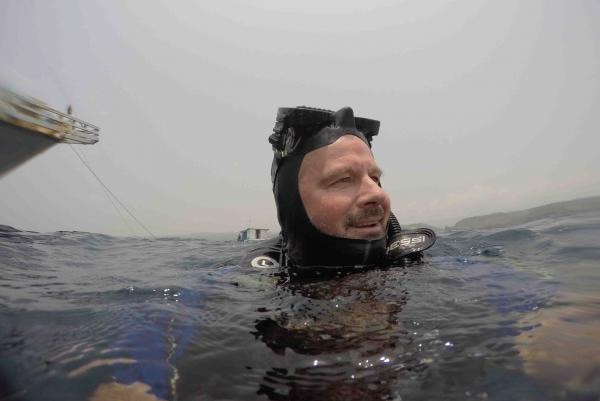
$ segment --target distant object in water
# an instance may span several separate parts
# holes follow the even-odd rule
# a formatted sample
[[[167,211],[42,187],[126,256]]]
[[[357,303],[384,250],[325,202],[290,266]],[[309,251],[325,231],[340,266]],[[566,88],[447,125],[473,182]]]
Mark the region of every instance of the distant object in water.
[[[268,238],[267,233],[270,229],[262,228],[253,228],[249,227],[239,232],[237,240],[241,242],[248,241],[263,240]]]
[[[99,128],[91,124],[51,108],[44,103],[34,98],[19,95],[0,86],[0,177],[19,165],[57,143],[84,144],[95,144],[98,140]]]

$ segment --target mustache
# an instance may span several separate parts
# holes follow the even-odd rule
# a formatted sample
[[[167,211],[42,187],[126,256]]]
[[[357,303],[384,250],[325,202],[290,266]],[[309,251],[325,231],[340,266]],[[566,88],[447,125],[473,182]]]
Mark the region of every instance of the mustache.
[[[354,226],[359,225],[365,222],[375,220],[375,219],[379,220],[385,217],[385,211],[381,205],[377,205],[368,208],[362,209],[355,214],[347,217],[346,222],[348,226]]]

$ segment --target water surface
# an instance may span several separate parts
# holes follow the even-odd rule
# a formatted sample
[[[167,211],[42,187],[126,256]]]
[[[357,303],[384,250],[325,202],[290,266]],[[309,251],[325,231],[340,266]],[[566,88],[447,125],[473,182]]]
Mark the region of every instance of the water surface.
[[[249,246],[232,241],[210,241],[191,237],[150,239],[113,237],[79,232],[36,233],[0,230],[0,400],[111,400],[120,398],[144,400],[599,400],[600,392],[600,213],[588,213],[496,230],[444,232],[421,264],[362,272],[333,278],[293,279],[285,271],[253,269],[236,264]]]

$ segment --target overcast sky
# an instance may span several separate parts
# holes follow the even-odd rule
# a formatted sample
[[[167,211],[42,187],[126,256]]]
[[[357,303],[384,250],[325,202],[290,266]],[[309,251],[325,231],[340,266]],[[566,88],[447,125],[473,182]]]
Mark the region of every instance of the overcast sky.
[[[63,110],[72,103],[75,115],[102,128],[99,144],[77,147],[98,175],[153,233],[165,235],[212,231],[237,231],[249,224],[278,229],[269,176],[272,153],[266,137],[272,132],[277,107],[303,105],[335,109],[351,105],[356,115],[381,120],[381,129],[373,144],[374,155],[384,171],[383,184],[392,197],[392,208],[402,223],[450,224],[466,216],[519,209],[586,196],[600,195],[600,4],[597,0],[409,1],[373,0],[244,1],[2,0],[0,4],[0,83]],[[0,179],[0,223],[35,231],[78,230],[123,235],[144,234],[130,219],[122,219],[101,187],[67,145],[57,145]]]

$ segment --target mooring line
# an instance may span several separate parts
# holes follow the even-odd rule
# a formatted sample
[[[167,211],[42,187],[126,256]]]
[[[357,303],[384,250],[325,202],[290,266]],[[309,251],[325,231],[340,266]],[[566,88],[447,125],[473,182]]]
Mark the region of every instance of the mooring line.
[[[156,236],[135,216],[120,200],[108,187],[93,170],[86,162],[76,149],[70,145],[71,148],[83,164],[90,172],[96,179],[99,183],[107,192],[129,215],[134,221],[138,223],[141,228],[146,232],[154,239],[156,239]]]
[[[123,222],[126,227],[128,231],[132,233],[132,235],[136,235],[136,230],[133,229],[115,202],[113,198],[107,190],[102,186],[101,188],[111,203],[111,204]],[[85,154],[82,150],[78,151],[70,145],[75,152],[80,154],[88,166],[89,162],[85,156]]]

